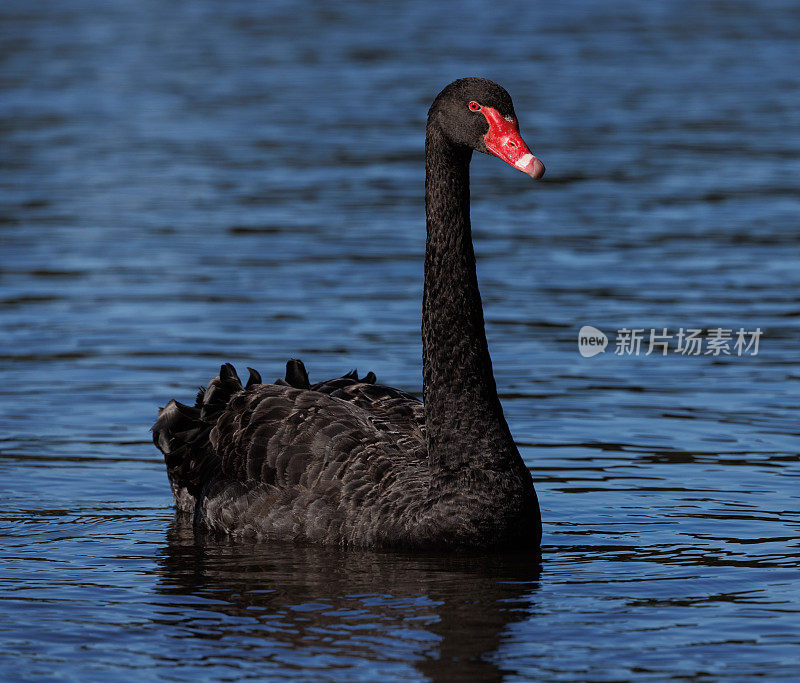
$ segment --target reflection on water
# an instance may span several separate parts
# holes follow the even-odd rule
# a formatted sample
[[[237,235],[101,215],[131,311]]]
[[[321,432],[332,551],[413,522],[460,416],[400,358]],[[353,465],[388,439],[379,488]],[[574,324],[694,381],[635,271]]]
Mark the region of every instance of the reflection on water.
[[[230,658],[263,662],[262,675],[273,677],[297,667],[301,651],[305,670],[353,667],[355,676],[368,676],[370,672],[391,677],[405,677],[415,673],[434,680],[498,680],[507,672],[498,660],[498,649],[513,638],[508,628],[532,615],[541,562],[537,555],[516,557],[456,556],[420,556],[286,545],[269,546],[233,544],[220,539],[195,538],[190,522],[178,515],[168,534],[168,544],[157,559],[160,570],[158,593],[175,598],[175,602],[160,603],[165,612],[156,620],[177,640],[207,639],[232,645]],[[183,643],[174,647],[177,654],[193,647]],[[194,598],[192,609],[186,610],[185,596]],[[225,646],[216,656],[226,659]]]
[[[278,0],[108,3],[97,0],[7,0],[0,4],[0,536],[0,678],[153,679],[333,678],[603,680],[690,678],[794,678],[800,667],[800,507],[798,449],[800,277],[800,128],[800,16],[793,1],[524,3],[430,2],[378,3],[354,0],[304,6]],[[472,218],[490,349],[506,416],[537,484],[545,531],[540,577],[535,563],[481,558],[421,558],[284,547],[232,547],[217,539],[194,539],[174,523],[167,478],[148,431],[157,407],[173,396],[185,401],[227,361],[280,377],[287,357],[302,357],[314,380],[357,368],[412,393],[421,392],[419,326],[424,242],[423,129],[429,100],[450,79],[473,74],[497,79],[511,90],[525,139],[549,169],[539,184],[480,154],[472,163]],[[577,332],[585,324],[601,329],[762,328],[759,353],[753,357],[615,356],[612,349],[586,360],[577,353]]]

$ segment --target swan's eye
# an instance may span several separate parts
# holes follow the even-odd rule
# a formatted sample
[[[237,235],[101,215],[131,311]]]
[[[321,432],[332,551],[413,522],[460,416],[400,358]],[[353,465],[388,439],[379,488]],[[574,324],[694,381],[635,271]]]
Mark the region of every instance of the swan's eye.
[[[475,101],[470,101],[469,106],[470,110],[475,111],[480,111],[482,107],[479,103]]]

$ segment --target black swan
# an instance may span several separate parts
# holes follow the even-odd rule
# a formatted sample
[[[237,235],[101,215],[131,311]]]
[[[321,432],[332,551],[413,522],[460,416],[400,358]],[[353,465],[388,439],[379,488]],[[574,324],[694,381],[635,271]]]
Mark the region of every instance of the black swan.
[[[403,391],[377,384],[373,372],[360,379],[356,373],[311,385],[302,362],[290,359],[284,379],[265,385],[254,369],[244,387],[230,363],[198,394],[194,408],[171,400],[160,412],[153,429],[153,442],[162,451],[177,508],[193,514],[195,529],[273,539],[374,548],[441,549],[536,549],[541,539],[540,511],[530,472],[517,451],[499,402],[487,344],[472,241],[469,212],[469,165],[473,150],[493,154],[534,178],[542,177],[545,168],[521,139],[511,98],[503,88],[487,79],[467,78],[450,83],[435,99],[427,115],[425,199],[427,226],[422,324],[424,404]]]

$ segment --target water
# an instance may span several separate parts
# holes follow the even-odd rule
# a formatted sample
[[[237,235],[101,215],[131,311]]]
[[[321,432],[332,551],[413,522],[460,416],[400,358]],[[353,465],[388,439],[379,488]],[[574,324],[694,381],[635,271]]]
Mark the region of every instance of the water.
[[[794,678],[800,668],[798,401],[800,146],[800,11],[790,2],[517,3],[437,2],[312,4],[281,2],[11,2],[0,8],[1,233],[0,542],[0,678],[49,680],[292,678],[446,680],[538,679]],[[518,558],[432,557],[199,541],[173,515],[165,473],[147,432],[159,404],[190,397],[227,360],[277,378],[287,357],[300,356],[316,380],[357,367],[409,392],[421,390],[419,323],[424,236],[422,148],[425,112],[433,95],[452,78],[478,74],[498,79],[513,94],[525,137],[549,168],[541,184],[483,155],[473,162],[473,220],[490,345],[506,415],[536,482],[544,518],[542,566]],[[613,333],[622,328],[762,328],[758,356],[616,356]],[[588,360],[577,354],[577,329],[592,324],[613,336],[606,353]]]

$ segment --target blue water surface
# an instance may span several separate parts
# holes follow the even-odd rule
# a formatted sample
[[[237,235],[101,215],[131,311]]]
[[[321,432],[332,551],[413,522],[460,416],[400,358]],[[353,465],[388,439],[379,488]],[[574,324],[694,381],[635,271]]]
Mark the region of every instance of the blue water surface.
[[[487,3],[473,1],[341,2],[6,0],[0,7],[0,360],[0,678],[12,680],[535,680],[796,679],[800,666],[800,484],[798,412],[800,311],[800,8],[790,1]],[[173,397],[185,401],[228,360],[278,378],[288,357],[302,357],[315,380],[357,368],[410,392],[421,392],[419,327],[424,243],[423,151],[426,108],[443,85],[466,74],[491,77],[512,93],[524,136],[549,169],[540,184],[482,154],[472,164],[472,216],[490,348],[507,418],[537,485],[544,521],[542,564],[509,557],[431,557],[198,540],[174,512],[163,465],[148,432],[157,408]],[[616,354],[616,331],[623,329],[763,330],[757,355]],[[605,353],[589,359],[577,353],[578,329],[591,324],[611,337]]]

